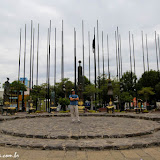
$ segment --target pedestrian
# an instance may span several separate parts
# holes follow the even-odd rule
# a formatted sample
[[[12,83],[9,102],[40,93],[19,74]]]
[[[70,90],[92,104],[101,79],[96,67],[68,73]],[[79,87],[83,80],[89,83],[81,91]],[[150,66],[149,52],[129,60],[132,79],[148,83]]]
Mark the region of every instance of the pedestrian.
[[[70,110],[72,121],[73,122],[77,122],[75,121],[80,122],[78,108],[78,102],[79,98],[78,95],[75,94],[75,90],[73,88],[71,91],[71,95],[69,96],[70,102]]]

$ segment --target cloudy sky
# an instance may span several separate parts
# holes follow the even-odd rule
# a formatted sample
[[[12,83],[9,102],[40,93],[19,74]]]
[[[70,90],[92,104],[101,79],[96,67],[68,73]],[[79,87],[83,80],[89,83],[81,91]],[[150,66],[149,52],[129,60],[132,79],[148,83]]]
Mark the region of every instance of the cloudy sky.
[[[110,71],[112,77],[116,76],[116,61],[115,38],[114,36],[117,25],[119,28],[119,32],[121,36],[123,65],[123,72],[127,71],[130,67],[128,34],[129,30],[134,35],[135,43],[136,67],[136,73],[139,78],[143,71],[143,57],[141,35],[142,29],[144,34],[145,64],[147,70],[147,63],[145,43],[145,34],[148,34],[148,43],[149,55],[150,69],[156,70],[156,53],[154,37],[154,32],[160,33],[160,21],[159,17],[160,13],[159,7],[160,3],[158,0],[151,1],[151,0],[98,0],[41,0],[1,0],[0,11],[0,83],[4,83],[6,77],[10,77],[10,81],[17,80],[18,74],[19,37],[20,27],[22,30],[22,39],[21,62],[21,69],[20,76],[23,77],[24,43],[24,26],[27,25],[27,41],[26,64],[26,77],[29,78],[30,38],[31,37],[30,28],[32,19],[35,30],[35,55],[37,50],[37,27],[39,22],[40,28],[39,61],[39,83],[45,82],[46,76],[46,66],[47,44],[47,32],[50,20],[52,21],[51,42],[51,83],[54,84],[54,38],[55,38],[54,34],[55,27],[57,30],[57,81],[60,81],[61,65],[61,23],[63,18],[64,24],[64,76],[73,80],[74,72],[74,46],[73,31],[75,26],[77,33],[77,61],[82,59],[82,20],[84,20],[84,32],[85,74],[88,78],[88,57],[89,53],[88,34],[90,30],[91,44],[93,39],[93,33],[97,20],[99,21],[99,32],[100,58],[101,74],[102,72],[102,30],[104,33],[104,43],[105,65],[105,71],[107,74],[107,45],[106,38],[108,33],[109,39],[110,65]],[[91,77],[93,82],[94,73],[93,54],[91,51]],[[36,67],[34,71],[34,81],[35,83],[36,71]],[[34,65],[36,66],[36,60]]]

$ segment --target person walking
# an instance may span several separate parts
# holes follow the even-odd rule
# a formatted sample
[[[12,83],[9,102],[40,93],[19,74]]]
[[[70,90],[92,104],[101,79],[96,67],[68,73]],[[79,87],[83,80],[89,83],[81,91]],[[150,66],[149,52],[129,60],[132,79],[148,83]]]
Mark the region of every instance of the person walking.
[[[78,102],[79,98],[78,95],[75,94],[75,90],[73,88],[71,91],[71,95],[69,96],[70,102],[70,110],[72,121],[73,122],[77,122],[75,121],[80,122],[78,108]]]

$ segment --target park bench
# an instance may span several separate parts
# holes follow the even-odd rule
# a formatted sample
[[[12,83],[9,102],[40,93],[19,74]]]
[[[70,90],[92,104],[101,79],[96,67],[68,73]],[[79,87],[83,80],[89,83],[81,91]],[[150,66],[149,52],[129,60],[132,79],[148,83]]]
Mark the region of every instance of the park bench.
[[[114,113],[114,106],[107,106],[107,112],[110,113]]]
[[[31,113],[35,113],[36,111],[36,109],[34,108],[29,108],[28,113],[30,114]]]
[[[7,116],[8,114],[8,113],[12,115],[16,113],[16,107],[2,107],[2,114],[3,116],[5,112],[6,114]]]
[[[29,101],[28,99],[28,107],[29,105],[28,113],[30,114],[31,113],[35,113],[36,111],[35,107],[34,109],[33,106],[33,101],[31,96]]]
[[[56,112],[57,111],[57,107],[50,107],[50,112]]]
[[[79,113],[85,113],[85,106],[78,106]]]
[[[141,108],[137,107],[133,109],[136,111],[134,112],[139,113],[143,113],[143,111],[147,108],[143,107]]]

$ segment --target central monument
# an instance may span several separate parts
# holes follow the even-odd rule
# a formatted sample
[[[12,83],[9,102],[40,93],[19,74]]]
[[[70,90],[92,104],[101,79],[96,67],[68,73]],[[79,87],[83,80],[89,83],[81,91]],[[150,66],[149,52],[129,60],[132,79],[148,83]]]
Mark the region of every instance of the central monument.
[[[85,108],[83,105],[84,103],[83,98],[83,94],[82,94],[84,87],[83,89],[84,85],[83,87],[84,81],[83,83],[84,79],[83,80],[84,77],[82,75],[82,70],[81,61],[78,61],[79,64],[78,69],[78,91],[77,89],[79,97],[79,102],[78,103],[79,107],[78,108],[80,112],[84,112]]]
[[[113,113],[114,112],[113,99],[113,90],[112,83],[110,78],[110,74],[109,76],[108,83],[108,92],[107,93],[108,97],[108,101],[107,112],[110,112],[108,113],[112,112]]]

